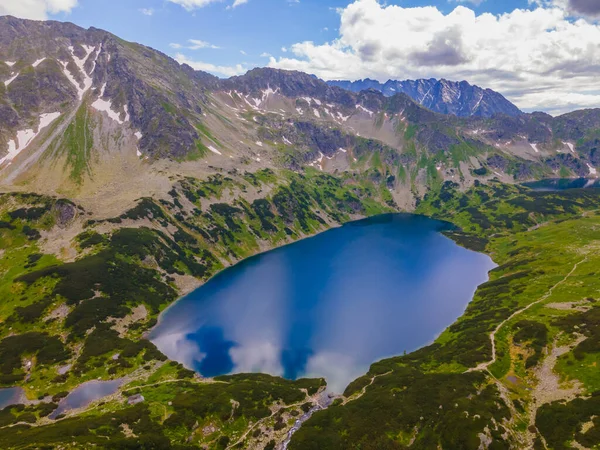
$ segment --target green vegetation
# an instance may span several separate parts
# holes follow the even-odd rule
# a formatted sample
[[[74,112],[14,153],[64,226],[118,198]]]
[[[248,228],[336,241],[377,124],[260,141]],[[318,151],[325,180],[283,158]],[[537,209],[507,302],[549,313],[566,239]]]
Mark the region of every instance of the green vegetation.
[[[213,383],[203,383],[196,380],[173,380],[164,383],[126,389],[122,392],[125,397],[140,393],[144,398],[144,402],[129,408],[123,397],[101,405],[91,412],[38,427],[23,425],[6,428],[2,426],[19,422],[36,422],[38,417],[42,417],[50,413],[55,404],[25,408],[12,406],[0,411],[0,448],[20,448],[24,444],[41,448],[51,448],[55,445],[64,444],[66,435],[71,448],[136,449],[197,449],[200,443],[216,449],[220,442],[234,442],[239,439],[244,442],[243,434],[250,422],[261,421],[273,427],[283,411],[300,411],[300,405],[307,401],[305,390],[315,392],[324,384],[322,380],[306,380],[290,381],[259,374],[220,377]],[[278,416],[272,413],[269,407],[274,404],[282,405]],[[261,432],[253,436],[248,435],[246,439],[261,440]]]
[[[20,425],[0,430],[0,448],[10,448],[20,441],[49,446],[64,439],[65,431],[75,429],[74,448],[93,444],[100,447],[110,435],[112,448],[136,448],[128,439],[129,428],[144,442],[164,448],[187,448],[189,434],[195,434],[195,441],[223,447],[225,441],[242,436],[252,422],[260,421],[284,434],[291,416],[301,414],[300,407],[314,402],[306,395],[314,395],[324,382],[318,379],[293,382],[261,375],[223,377],[210,384],[194,378],[194,373],[175,363],[165,363],[165,357],[142,336],[156,321],[158,314],[178,296],[178,276],[206,280],[222,268],[224,259],[234,262],[270,246],[279,245],[358,217],[392,211],[390,193],[368,179],[348,177],[344,180],[312,170],[302,174],[265,169],[257,172],[217,174],[203,181],[185,177],[175,183],[168,200],[139,199],[136,206],[117,217],[100,220],[86,220],[80,207],[67,201],[35,195],[4,194],[0,208],[1,266],[5,274],[0,284],[0,295],[9,300],[0,304],[0,385],[12,386],[28,378],[23,387],[28,398],[54,398],[55,403],[84,381],[128,377],[132,382],[123,388],[126,396],[139,392],[148,399],[143,407],[126,408],[121,397],[92,407],[88,411],[48,426],[34,410],[24,417],[12,407],[4,411],[7,424],[30,423],[35,427]],[[44,254],[41,237],[73,222],[82,223],[84,230],[67,243],[79,256],[63,263],[56,255]],[[251,189],[259,194],[264,188],[269,194],[247,201],[243,195]],[[216,431],[205,436],[195,424],[203,421]],[[290,405],[271,417],[271,409],[276,402]],[[253,441],[264,439],[261,430],[253,430]],[[127,432],[112,422],[121,416]]]
[[[166,358],[142,336],[156,321],[158,314],[177,297],[181,277],[207,280],[225,264],[356,218],[396,210],[388,186],[409,180],[405,165],[384,147],[369,156],[369,143],[361,154],[360,142],[356,154],[370,163],[360,174],[329,175],[310,168],[303,173],[265,169],[254,173],[220,172],[201,181],[190,177],[176,179],[167,199],[141,198],[131,210],[111,219],[84,221],[81,208],[63,200],[26,194],[2,194],[0,210],[0,268],[5,273],[0,283],[0,296],[9,300],[0,304],[0,383],[7,387],[28,380],[24,387],[29,398],[50,397],[54,403],[5,408],[0,414],[0,448],[19,448],[22,442],[41,448],[63,444],[67,434],[72,448],[215,448],[273,447],[298,415],[309,409],[323,380],[300,380],[292,382],[264,375],[239,375],[206,381]],[[418,164],[437,182],[416,208],[419,213],[453,222],[458,228],[446,233],[463,246],[490,254],[499,266],[490,272],[490,280],[480,286],[464,314],[427,348],[372,364],[368,373],[354,381],[330,408],[316,413],[294,436],[290,449],[479,448],[484,440],[490,448],[525,447],[527,442],[546,442],[549,448],[567,448],[573,440],[591,449],[600,443],[597,424],[600,348],[597,266],[597,231],[600,227],[600,191],[536,192],[495,182],[461,191],[458,185],[438,179],[435,156],[420,155]],[[45,418],[65,394],[85,380],[129,377],[117,395],[95,404],[83,413],[48,423]],[[563,348],[552,368],[561,383],[575,383],[579,395],[538,405],[537,374],[555,348]],[[45,253],[42,236],[77,219],[85,228],[69,243],[79,255],[65,264],[55,255]],[[146,399],[140,405],[126,406],[126,398],[139,393]],[[493,361],[490,335],[495,329],[496,357]],[[486,362],[490,370],[470,370]]]
[[[68,125],[62,138],[62,143],[60,146],[67,155],[66,165],[70,170],[70,178],[77,183],[81,183],[85,174],[91,175],[89,161],[91,157],[91,151],[94,145],[93,138],[93,134],[89,127],[89,112],[85,103],[80,106],[73,121]]]
[[[478,184],[464,193],[451,183],[446,183],[437,191],[432,191],[419,203],[418,212],[452,221],[463,229],[447,233],[460,244],[491,254],[499,266],[490,273],[490,281],[480,286],[464,314],[431,345],[410,354],[381,361],[372,365],[368,373],[350,384],[344,394],[350,400],[317,413],[295,434],[290,449],[338,449],[455,448],[478,449],[485,438],[491,448],[527,448],[527,442],[546,440],[548,448],[565,448],[574,439],[587,448],[595,448],[600,442],[593,411],[597,411],[598,372],[597,309],[592,297],[600,291],[600,282],[595,274],[599,258],[595,244],[600,218],[596,213],[600,205],[600,193],[592,191],[533,192],[523,188],[492,183],[488,186]],[[533,400],[544,397],[536,389],[538,368],[547,362],[548,352],[558,345],[570,346],[554,368],[561,383],[576,379],[583,383],[580,393],[593,396],[573,400],[567,393],[564,401],[545,404],[537,411]],[[490,373],[484,370],[467,371],[493,359],[490,334],[502,323],[495,336],[497,360],[489,367]],[[498,391],[500,384],[508,393],[508,400]],[[530,423],[531,408],[535,421]]]

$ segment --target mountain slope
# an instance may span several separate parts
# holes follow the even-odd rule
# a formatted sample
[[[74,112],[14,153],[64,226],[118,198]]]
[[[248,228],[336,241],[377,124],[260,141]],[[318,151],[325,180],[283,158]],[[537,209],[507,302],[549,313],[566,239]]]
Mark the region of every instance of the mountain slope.
[[[0,264],[0,386],[23,388],[20,404],[0,410],[0,447],[132,449],[273,448],[285,440],[296,419],[322,402],[323,380],[289,381],[257,374],[206,380],[165,357],[144,338],[166,306],[240,259],[356,219],[386,212],[413,211],[451,221],[462,229],[449,235],[462,245],[491,254],[501,265],[477,293],[464,316],[427,349],[376,363],[325,411],[317,414],[293,437],[291,448],[512,448],[525,448],[541,436],[558,445],[576,438],[592,449],[594,433],[580,433],[594,421],[597,355],[593,302],[596,265],[599,192],[535,193],[513,183],[534,178],[577,175],[595,177],[598,161],[600,110],[579,111],[556,118],[543,114],[456,117],[430,110],[403,93],[386,95],[373,88],[354,93],[299,72],[259,68],[225,81],[193,70],[150,48],[122,40],[105,31],[56,22],[31,22],[0,17]],[[548,370],[582,381],[581,398],[556,404],[537,404],[541,384],[536,377],[552,353],[554,337],[572,348],[582,335],[590,340]],[[113,394],[86,407],[49,418],[63,397],[86,381],[117,380],[124,382]],[[514,313],[537,299],[563,303],[554,314],[579,314],[558,325],[545,309],[528,308],[525,324],[509,322],[499,335],[493,378],[477,367],[490,361],[492,349],[489,333]],[[561,427],[552,427],[562,408],[572,408],[581,414]],[[582,277],[561,281],[584,256]],[[540,322],[549,326],[544,342]],[[414,84],[413,95],[427,87]]]
[[[348,81],[329,81],[328,84],[356,92],[368,89],[375,89],[387,96],[392,96],[398,93],[403,93],[430,110],[444,114],[451,114],[461,117],[477,116],[482,117],[491,117],[496,114],[503,114],[511,116],[517,116],[523,114],[519,109],[500,94],[492,90],[474,86],[465,81],[455,82],[446,80],[426,79],[400,81],[390,80],[383,84],[374,80],[366,79],[352,82]]]

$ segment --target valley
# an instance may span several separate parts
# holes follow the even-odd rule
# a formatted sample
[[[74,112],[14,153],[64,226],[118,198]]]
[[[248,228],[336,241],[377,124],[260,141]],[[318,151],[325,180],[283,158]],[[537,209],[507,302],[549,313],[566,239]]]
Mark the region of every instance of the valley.
[[[224,80],[177,63],[162,53],[94,28],[86,30],[69,23],[28,21],[2,15],[0,25],[0,388],[22,387],[20,399],[10,395],[0,414],[0,448],[280,449],[297,419],[314,411],[285,445],[290,449],[596,448],[600,443],[598,358],[598,256],[600,193],[597,189],[533,190],[519,183],[549,178],[597,178],[600,110],[583,110],[555,117],[543,113],[454,116],[428,110],[404,94],[386,95],[375,90],[351,92],[303,73],[264,68]],[[161,313],[176,301],[244,259],[361,219],[405,211],[454,224],[443,233],[461,247],[488,255],[496,264],[460,317],[427,346],[373,363],[323,409],[316,408],[328,391],[324,378],[290,380],[261,373],[226,375],[205,378],[162,353],[149,339]],[[77,409],[55,410],[82,383],[119,380],[116,390]]]

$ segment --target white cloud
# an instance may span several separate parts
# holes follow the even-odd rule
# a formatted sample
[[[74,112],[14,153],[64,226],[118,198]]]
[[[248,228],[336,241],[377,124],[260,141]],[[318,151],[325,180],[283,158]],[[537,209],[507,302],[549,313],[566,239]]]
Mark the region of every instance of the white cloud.
[[[144,15],[148,16],[152,16],[154,13],[154,9],[152,8],[142,8],[138,10]]]
[[[243,50],[240,50],[240,53],[245,56],[248,54]]]
[[[221,66],[213,64],[200,61],[196,61],[189,59],[184,55],[180,53],[175,55],[174,59],[181,64],[187,64],[195,70],[199,70],[228,77],[245,73],[246,69],[240,64],[233,66]]]
[[[588,15],[592,17],[600,17],[600,2],[597,0],[568,0],[568,6],[572,12],[580,14]]]
[[[219,2],[223,0],[168,0],[169,2],[177,4],[189,11],[200,8],[204,7],[212,3]]]
[[[259,56],[261,57],[266,58],[270,58],[273,56],[270,53],[264,52]]]
[[[244,4],[248,3],[249,0],[235,0],[233,4],[232,3],[231,8],[235,8]]]
[[[434,77],[468,81],[500,91],[525,110],[540,109],[555,113],[576,107],[600,106],[597,80],[600,73],[600,25],[583,19],[572,19],[564,1],[556,0],[532,10],[517,10],[501,15],[485,13],[479,15],[462,4],[446,15],[433,6],[408,8],[394,5],[385,5],[375,0],[357,0],[340,10],[340,25],[338,39],[321,44],[309,41],[294,44],[290,50],[293,55],[270,59],[269,66],[304,71],[328,79],[356,79],[369,77],[381,80]]]
[[[0,0],[0,15],[12,15],[21,18],[39,20],[46,20],[49,14],[68,13],[78,4],[78,0]]]
[[[203,49],[205,48],[218,49],[219,47],[209,43],[205,41],[194,39],[190,39],[187,41],[191,44],[188,48],[192,50]]]
[[[218,49],[221,48],[208,42],[201,40],[194,39],[190,39],[187,41],[189,45],[184,45],[177,43],[170,43],[169,46],[175,49],[183,49],[183,48],[192,50],[207,49],[205,48],[214,49]]]

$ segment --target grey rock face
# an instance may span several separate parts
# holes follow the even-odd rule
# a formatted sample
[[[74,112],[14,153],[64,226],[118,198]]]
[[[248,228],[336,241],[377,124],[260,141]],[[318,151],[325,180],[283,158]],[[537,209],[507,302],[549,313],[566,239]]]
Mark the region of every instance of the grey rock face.
[[[455,82],[446,80],[426,79],[401,81],[389,80],[383,84],[374,80],[366,79],[353,82],[347,81],[331,81],[327,84],[356,92],[368,89],[374,89],[381,92],[386,96],[392,96],[402,92],[421,105],[433,111],[444,114],[451,114],[461,117],[490,117],[499,113],[511,116],[518,116],[522,114],[519,109],[500,94],[492,90],[474,86],[465,81]]]
[[[5,16],[0,18],[0,116],[2,123],[0,130],[0,149],[6,148],[8,141],[15,138],[17,131],[29,128],[37,128],[40,114],[58,112],[65,113],[77,107],[81,100],[89,106],[98,98],[104,85],[103,100],[110,101],[112,109],[119,114],[122,121],[128,118],[131,129],[141,132],[140,150],[150,156],[181,158],[195,148],[195,141],[199,138],[195,126],[202,111],[204,80],[209,79],[159,52],[144,46],[126,42],[107,32],[92,28],[86,30],[70,23],[29,21]],[[82,98],[78,99],[78,89],[68,77],[67,71],[83,90],[85,74],[91,78],[91,85]],[[89,54],[82,69],[78,67],[76,58],[83,60]],[[6,87],[3,82],[13,79]]]

